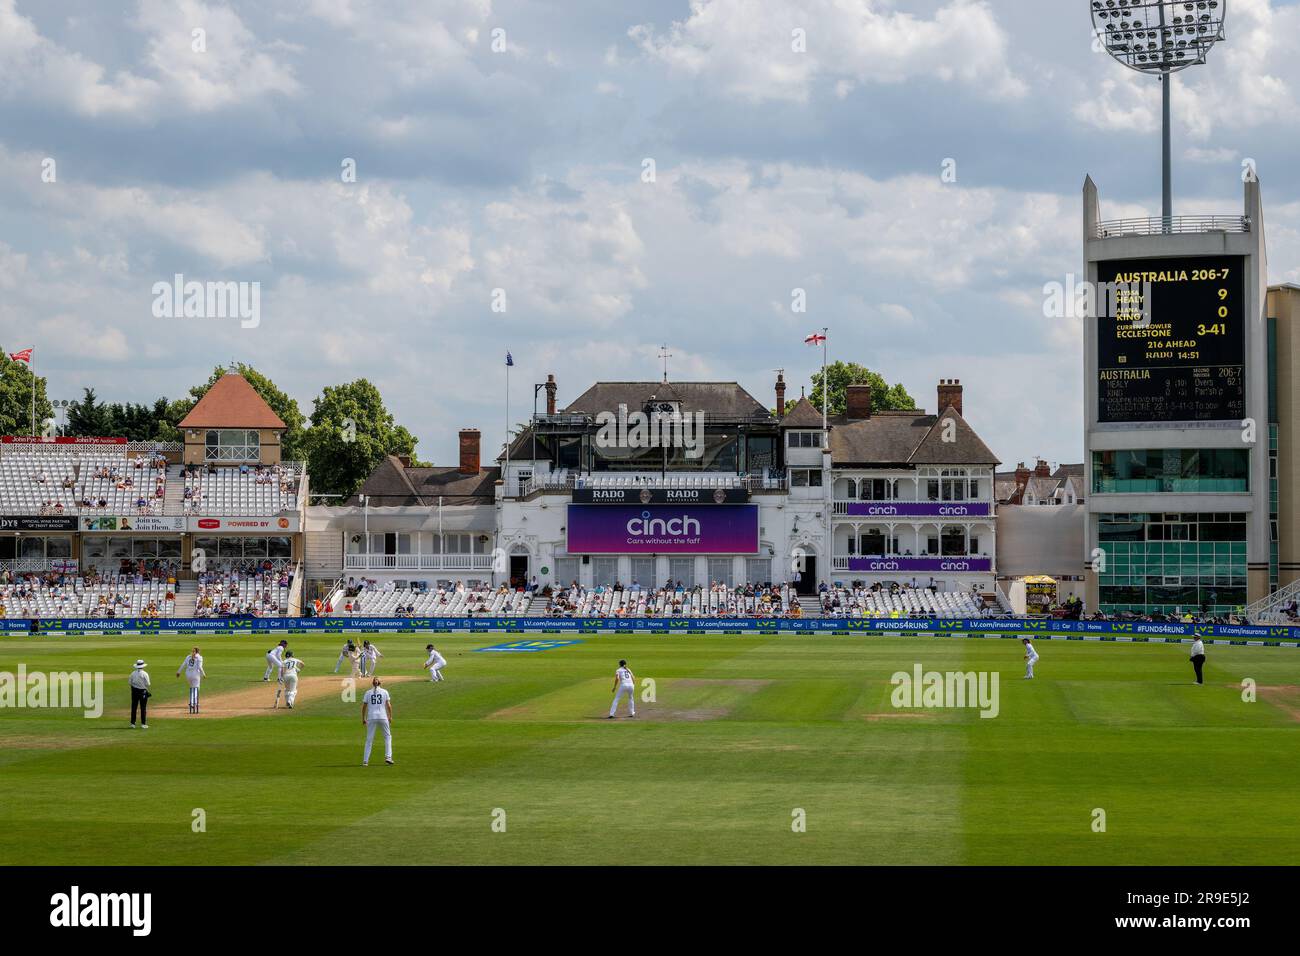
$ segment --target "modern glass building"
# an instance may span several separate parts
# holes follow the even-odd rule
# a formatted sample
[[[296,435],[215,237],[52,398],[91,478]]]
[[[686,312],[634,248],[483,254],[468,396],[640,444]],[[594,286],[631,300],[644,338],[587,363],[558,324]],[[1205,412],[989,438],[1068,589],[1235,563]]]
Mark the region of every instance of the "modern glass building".
[[[1088,608],[1111,613],[1233,613],[1268,595],[1277,584],[1277,438],[1275,350],[1266,300],[1266,267],[1259,182],[1245,182],[1242,215],[1103,221],[1096,188],[1089,178],[1084,187],[1084,269],[1096,292],[1094,313],[1084,320],[1086,515],[1084,567]]]

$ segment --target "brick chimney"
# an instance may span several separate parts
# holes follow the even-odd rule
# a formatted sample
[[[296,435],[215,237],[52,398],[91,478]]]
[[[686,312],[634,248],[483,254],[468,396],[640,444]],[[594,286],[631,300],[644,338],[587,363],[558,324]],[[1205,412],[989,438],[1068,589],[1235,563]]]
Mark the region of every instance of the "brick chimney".
[[[937,414],[942,414],[947,407],[952,406],[959,415],[963,415],[962,400],[963,390],[959,379],[941,379],[938,385],[938,403]]]
[[[480,452],[481,438],[480,431],[474,427],[469,429],[462,429],[459,433],[459,471],[463,474],[477,475],[480,471]]]
[[[1045,460],[1038,459],[1033,473],[1037,477],[1048,478],[1052,474],[1048,464]]]
[[[862,420],[871,418],[872,390],[870,384],[851,384],[846,387],[846,417],[851,420]]]
[[[404,468],[408,469],[412,467],[412,459],[410,455],[397,455],[398,459],[403,467]]]
[[[557,385],[554,374],[552,373],[548,375],[545,385],[546,397],[546,415],[553,416],[557,413],[556,404]]]
[[[782,371],[778,373],[775,386],[776,402],[776,415],[778,419],[784,418],[786,400],[785,399],[786,385]]]

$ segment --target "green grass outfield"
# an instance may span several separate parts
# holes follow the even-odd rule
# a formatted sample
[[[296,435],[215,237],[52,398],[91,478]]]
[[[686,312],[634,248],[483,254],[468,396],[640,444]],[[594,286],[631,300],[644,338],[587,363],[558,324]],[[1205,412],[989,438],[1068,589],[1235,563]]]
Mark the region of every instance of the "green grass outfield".
[[[0,864],[543,864],[720,863],[799,864],[1293,864],[1300,856],[1300,648],[1210,646],[1206,687],[1193,686],[1186,645],[1041,641],[1037,680],[1025,682],[1017,640],[854,636],[710,637],[582,634],[580,644],[533,653],[473,653],[476,647],[551,635],[377,635],[384,654],[380,675],[420,677],[425,643],[435,639],[448,659],[446,683],[392,683],[396,766],[362,766],[359,704],[343,703],[337,683],[317,684],[293,712],[269,710],[275,687],[259,682],[270,637],[21,638],[0,640],[0,671],[104,671],[108,707],[97,721],[69,711],[0,709]],[[999,672],[1000,715],[982,720],[975,710],[898,711],[891,705],[890,675],[919,663],[928,670]],[[618,657],[655,683],[657,703],[642,703],[638,720],[603,720]],[[177,666],[196,639],[206,655],[204,702],[245,716],[187,717]],[[137,655],[149,660],[155,691],[149,731],[128,729],[126,675]],[[290,643],[312,678],[333,668],[342,637],[295,635]],[[1244,678],[1260,685],[1258,702],[1242,702]],[[792,832],[793,809],[806,811],[807,832]],[[206,812],[206,833],[190,829],[195,807]],[[1106,833],[1093,832],[1093,809],[1106,813]],[[505,810],[505,833],[492,831],[494,808]]]

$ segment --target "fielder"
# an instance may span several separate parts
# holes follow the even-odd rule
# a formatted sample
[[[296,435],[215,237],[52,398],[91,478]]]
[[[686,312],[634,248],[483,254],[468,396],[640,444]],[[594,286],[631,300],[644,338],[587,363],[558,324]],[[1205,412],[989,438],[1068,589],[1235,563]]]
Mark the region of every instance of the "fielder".
[[[273,674],[278,674],[280,672],[284,651],[287,646],[287,640],[282,640],[266,654],[267,666],[262,682],[268,682]]]
[[[197,646],[195,646],[190,655],[185,658],[175,674],[178,678],[184,670],[188,684],[189,696],[188,713],[193,714],[199,713],[199,694],[201,679],[206,676],[203,666],[203,659]]]
[[[636,717],[635,702],[635,678],[625,660],[620,660],[616,671],[613,690],[614,698],[609,712],[608,719],[614,719],[621,699],[626,695],[629,708],[629,716]]]
[[[429,670],[431,682],[440,682],[445,679],[441,673],[446,664],[446,660],[436,649],[433,644],[429,644],[425,649],[429,652],[429,656],[424,665],[424,668]]]
[[[292,709],[296,700],[298,679],[298,673],[303,665],[303,661],[295,657],[291,650],[285,650],[278,682],[282,686],[277,688],[277,692],[273,708],[278,707],[282,689],[283,691],[288,709]]]
[[[362,676],[372,676],[376,673],[378,660],[383,657],[376,645],[367,640],[363,642],[361,672]]]
[[[1032,644],[1029,638],[1023,638],[1022,641],[1025,647],[1026,674],[1024,679],[1034,679],[1034,665],[1039,660],[1039,656]]]
[[[392,766],[392,736],[391,732],[392,710],[390,695],[381,685],[379,678],[372,678],[372,689],[363,695],[362,706],[362,721],[366,729],[366,734],[362,766],[368,766],[374,736],[377,728],[382,730],[385,749],[385,763]]]
[[[345,660],[350,660],[355,649],[355,646],[351,640],[347,639],[342,649],[335,666],[333,673],[337,674],[340,668],[343,664]]]

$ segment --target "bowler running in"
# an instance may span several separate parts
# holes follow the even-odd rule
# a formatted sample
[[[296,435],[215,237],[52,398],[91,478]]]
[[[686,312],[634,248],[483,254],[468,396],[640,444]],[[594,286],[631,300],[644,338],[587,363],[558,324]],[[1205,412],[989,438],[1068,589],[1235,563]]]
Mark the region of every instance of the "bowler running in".
[[[199,695],[201,679],[206,676],[203,666],[203,658],[200,653],[200,649],[196,646],[192,649],[192,653],[184,659],[175,676],[180,677],[183,671],[186,677],[189,692],[188,713],[193,714],[199,714]]]
[[[625,660],[620,660],[614,679],[614,686],[612,691],[614,698],[610,708],[608,719],[615,719],[620,701],[625,696],[627,697],[630,717],[636,717],[635,700],[635,678]]]

